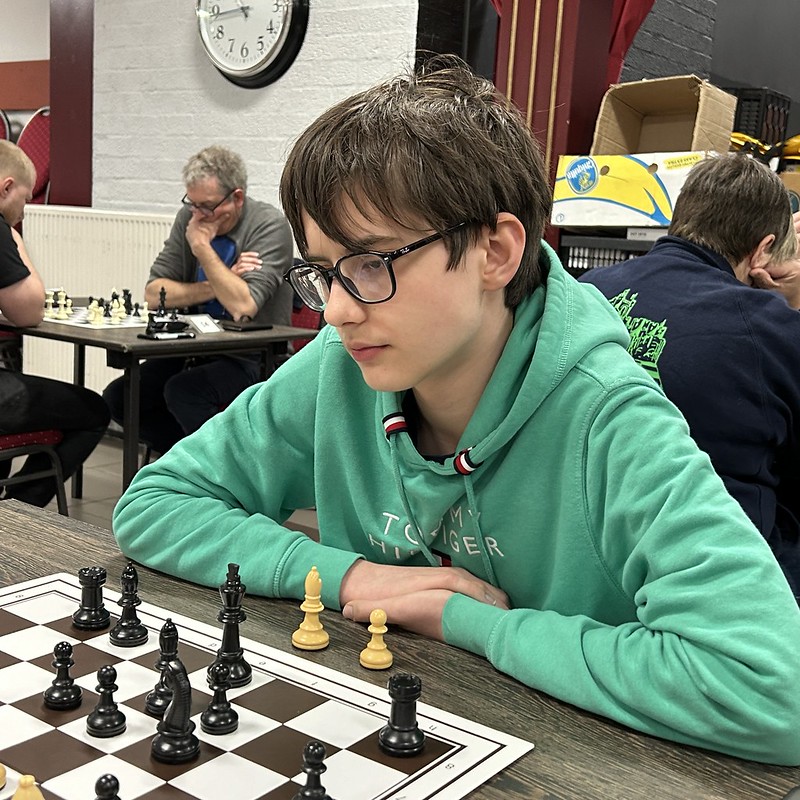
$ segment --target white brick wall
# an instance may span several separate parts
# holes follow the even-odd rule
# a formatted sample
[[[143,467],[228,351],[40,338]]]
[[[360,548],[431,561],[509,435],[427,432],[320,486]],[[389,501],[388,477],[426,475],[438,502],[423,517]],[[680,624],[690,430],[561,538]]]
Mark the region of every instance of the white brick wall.
[[[310,0],[309,24],[304,44],[294,65],[278,82],[260,89],[242,89],[228,82],[215,70],[203,52],[197,31],[193,0],[101,0],[95,4],[93,206],[105,209],[174,213],[183,192],[180,171],[187,157],[209,143],[222,143],[241,153],[249,169],[249,194],[277,205],[280,173],[288,149],[295,137],[317,116],[336,101],[397,72],[414,57],[418,0]]]

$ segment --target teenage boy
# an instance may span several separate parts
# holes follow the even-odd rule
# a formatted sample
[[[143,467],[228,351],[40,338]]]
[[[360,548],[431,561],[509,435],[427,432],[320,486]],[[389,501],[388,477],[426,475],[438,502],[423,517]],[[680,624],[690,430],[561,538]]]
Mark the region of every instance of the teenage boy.
[[[490,84],[447,57],[343,101],[322,115],[295,143],[282,177],[281,198],[305,263],[289,272],[295,290],[330,323],[313,343],[158,462],[140,472],[115,510],[115,532],[125,554],[152,567],[213,587],[222,564],[238,561],[251,591],[272,597],[303,598],[305,576],[315,564],[323,579],[323,603],[362,623],[379,606],[395,624],[486,656],[493,665],[530,686],[650,734],[767,762],[800,763],[797,721],[800,714],[800,611],[770,551],[692,440],[679,413],[625,351],[628,337],[616,313],[597,292],[570,279],[542,238],[551,196],[540,154],[521,116]],[[282,525],[293,510],[316,505],[321,533],[319,543]]]
[[[696,442],[707,454],[728,489],[769,543],[796,595],[800,595],[800,368],[800,290],[795,231],[791,223],[789,198],[781,179],[764,165],[742,154],[733,154],[702,160],[691,171],[677,199],[668,235],[658,240],[648,254],[607,268],[594,269],[581,279],[593,284],[614,304],[632,335],[629,351],[651,374],[684,415]],[[775,293],[758,289],[762,285],[775,287]]]

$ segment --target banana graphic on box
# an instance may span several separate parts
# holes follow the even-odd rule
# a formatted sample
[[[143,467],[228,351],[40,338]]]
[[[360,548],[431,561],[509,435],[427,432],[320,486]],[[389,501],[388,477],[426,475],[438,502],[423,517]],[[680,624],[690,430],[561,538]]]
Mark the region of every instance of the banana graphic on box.
[[[582,224],[575,219],[579,213],[576,204],[586,203],[588,213],[590,200],[595,213],[584,224],[602,224],[603,211],[597,212],[597,203],[608,204],[607,213],[609,219],[613,219],[614,213],[623,210],[634,216],[623,224],[648,224],[658,226],[668,226],[672,218],[673,204],[669,189],[662,178],[664,171],[678,168],[683,172],[703,157],[703,152],[678,154],[652,154],[653,158],[643,155],[625,155],[562,157],[559,162],[554,191],[553,222],[559,225],[560,208],[566,205],[570,207],[571,224]],[[620,224],[613,221],[605,224]]]

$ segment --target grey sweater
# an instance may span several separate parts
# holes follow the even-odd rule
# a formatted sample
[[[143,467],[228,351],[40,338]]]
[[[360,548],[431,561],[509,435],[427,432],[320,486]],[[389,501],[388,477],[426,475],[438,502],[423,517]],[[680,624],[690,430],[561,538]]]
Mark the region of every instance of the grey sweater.
[[[242,251],[257,251],[263,261],[261,269],[245,273],[242,277],[259,309],[254,319],[265,324],[291,325],[292,289],[282,278],[292,264],[293,250],[291,230],[283,214],[272,205],[246,197],[242,215],[236,227],[226,234],[236,243],[236,259]],[[180,208],[169,235],[151,268],[148,282],[162,277],[183,282],[196,282],[198,264],[186,240],[185,232],[191,216],[190,208]]]

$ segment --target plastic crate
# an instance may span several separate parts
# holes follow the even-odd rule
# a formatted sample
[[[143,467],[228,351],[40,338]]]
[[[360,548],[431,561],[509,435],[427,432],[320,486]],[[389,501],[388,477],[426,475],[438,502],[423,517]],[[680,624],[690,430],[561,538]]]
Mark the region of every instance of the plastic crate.
[[[766,144],[776,144],[785,140],[787,133],[788,120],[791,107],[791,99],[787,96],[765,88],[735,87],[723,87],[725,91],[737,97],[737,106],[734,124],[734,131],[749,135]]]

